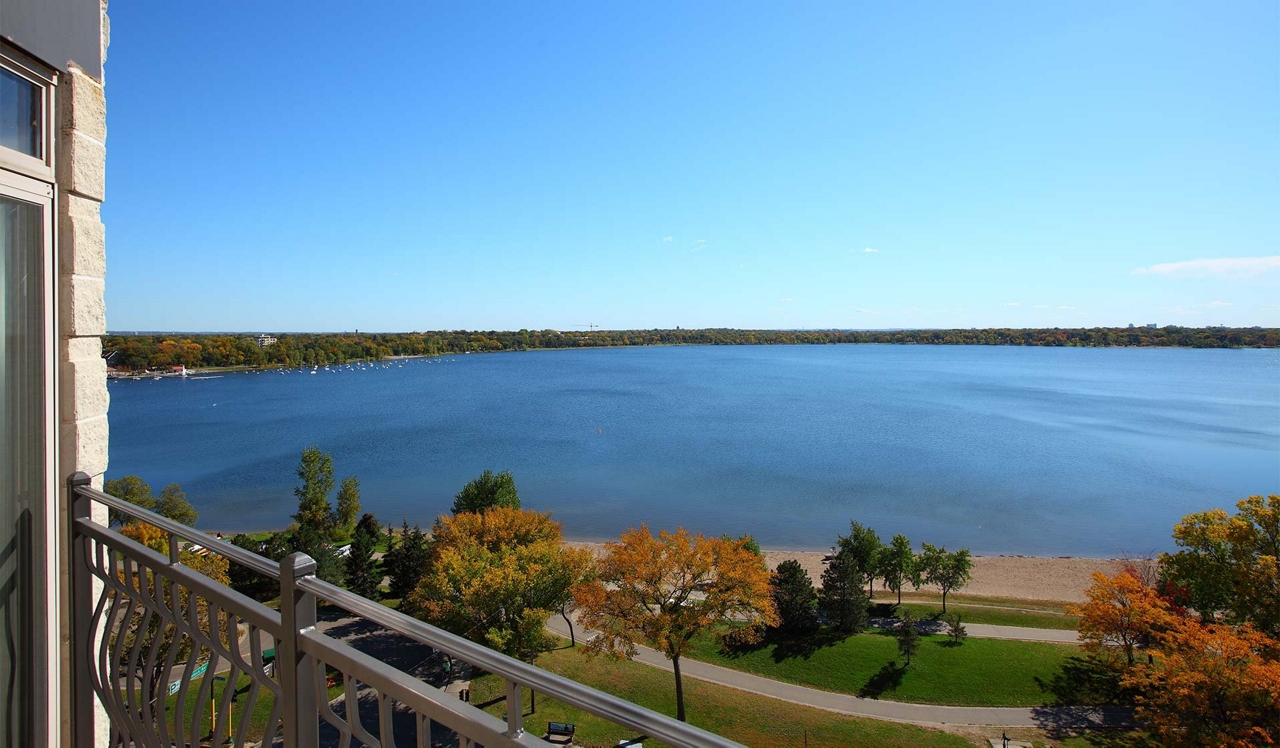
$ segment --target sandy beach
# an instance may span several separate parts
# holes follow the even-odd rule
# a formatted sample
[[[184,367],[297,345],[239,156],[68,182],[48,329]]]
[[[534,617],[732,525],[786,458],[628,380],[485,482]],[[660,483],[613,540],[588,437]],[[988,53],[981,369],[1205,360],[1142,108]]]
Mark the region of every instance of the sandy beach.
[[[960,594],[1075,603],[1083,601],[1085,591],[1091,583],[1091,574],[1096,571],[1112,575],[1122,569],[1126,562],[1118,559],[1079,558],[1075,557],[1053,558],[1022,556],[975,556],[971,582],[961,590]],[[771,569],[784,561],[794,559],[801,563],[815,583],[819,584],[824,565],[822,561],[824,553],[774,550],[765,550],[766,561]],[[575,542],[575,546],[601,551],[604,547],[601,543]],[[921,591],[929,591],[930,587],[922,587]]]

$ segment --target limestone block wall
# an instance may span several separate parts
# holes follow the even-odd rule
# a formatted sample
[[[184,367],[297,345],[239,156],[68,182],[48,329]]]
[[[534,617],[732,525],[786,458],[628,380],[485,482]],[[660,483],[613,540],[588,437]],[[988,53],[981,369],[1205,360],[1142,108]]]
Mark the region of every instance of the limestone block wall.
[[[93,485],[101,489],[108,462],[108,392],[101,337],[107,331],[104,294],[106,270],[105,233],[99,210],[105,198],[106,114],[103,83],[72,64],[57,86],[58,130],[55,148],[57,194],[56,246],[58,257],[58,323],[59,479],[81,470],[93,476]],[[96,745],[110,745],[107,719],[100,705],[95,706]],[[69,621],[65,602],[60,623],[63,658],[71,655]],[[60,491],[61,538],[65,538],[67,498],[64,484]],[[65,544],[59,551],[63,576],[69,574],[69,552]],[[60,684],[63,705],[69,703],[69,677]],[[94,505],[95,520],[107,523],[107,509]],[[63,723],[62,744],[70,745],[69,721]],[[70,673],[70,662],[65,662],[61,674]],[[62,590],[69,590],[69,579],[63,579]]]

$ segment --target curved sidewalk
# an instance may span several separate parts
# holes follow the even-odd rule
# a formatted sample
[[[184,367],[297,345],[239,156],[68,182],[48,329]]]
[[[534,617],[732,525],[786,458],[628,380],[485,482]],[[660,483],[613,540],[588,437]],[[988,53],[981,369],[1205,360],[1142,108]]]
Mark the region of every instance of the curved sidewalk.
[[[1128,726],[1133,724],[1130,710],[1119,708],[1053,707],[1014,708],[996,707],[963,707],[905,703],[870,699],[825,691],[775,680],[690,659],[682,659],[681,673],[696,679],[790,702],[844,714],[925,725],[960,725],[1052,728],[1096,726]],[[671,663],[660,652],[639,645],[635,661],[671,672]],[[555,617],[548,620],[547,628],[558,636],[569,637],[568,628],[562,619]],[[590,638],[594,633],[578,629],[579,638]]]

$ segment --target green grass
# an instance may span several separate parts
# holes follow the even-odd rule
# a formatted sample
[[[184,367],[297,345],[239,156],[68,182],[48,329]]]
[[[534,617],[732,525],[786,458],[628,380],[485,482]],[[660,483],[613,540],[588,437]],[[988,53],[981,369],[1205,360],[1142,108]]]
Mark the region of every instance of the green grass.
[[[957,593],[948,595],[948,609],[953,604],[973,606],[982,606],[1043,612],[1065,613],[1070,603],[1051,600],[1038,600]],[[940,604],[941,598],[936,592],[906,591],[903,595],[904,602],[928,602]],[[872,603],[896,602],[896,597],[890,593],[878,591]]]
[[[983,605],[969,605],[948,600],[948,613],[957,612],[961,614],[963,623],[972,623],[1063,630],[1076,630],[1078,623],[1078,617],[1058,613],[1006,608]],[[898,609],[908,609],[920,619],[941,618],[941,604],[909,602],[905,601]],[[882,614],[873,611],[873,616]]]
[[[826,630],[806,637],[773,640],[726,654],[712,637],[700,637],[687,657],[779,680],[831,691],[904,702],[968,706],[1035,706],[1045,704],[1051,697],[1040,688],[1036,679],[1047,682],[1078,649],[1071,645],[970,638],[956,647],[944,636],[924,636],[910,666],[902,669],[895,638],[884,632],[863,633],[843,639]]]
[[[262,739],[274,702],[274,697],[265,686],[260,688],[254,710],[249,716],[250,723],[246,738],[253,743]],[[231,734],[238,730],[245,717],[244,710],[252,680],[249,675],[243,675],[238,679],[236,692],[232,699],[231,718]],[[194,718],[197,698],[204,677],[192,680],[188,688],[183,720],[183,739],[189,734],[189,726]],[[209,700],[204,700],[199,735],[207,737],[211,735],[211,704]],[[212,683],[211,690],[216,706],[220,707],[222,696],[227,686],[224,675]],[[177,694],[166,697],[167,714],[172,715],[177,705]],[[329,699],[334,698],[343,693],[342,685],[328,688]],[[226,735],[228,722],[222,713],[217,716]],[[172,726],[172,716],[168,722]]]
[[[686,706],[690,723],[750,746],[802,746],[806,743],[813,748],[843,746],[854,748],[913,746],[948,748],[971,745],[965,738],[916,726],[834,714],[687,678],[684,682]],[[675,714],[674,682],[672,673],[637,663],[600,658],[590,659],[567,647],[540,656],[536,665],[670,716]],[[523,698],[526,729],[541,737],[548,721],[572,722],[577,726],[576,746],[613,746],[622,738],[635,737],[635,732],[541,695],[536,698],[536,713],[531,711],[527,693]],[[472,705],[493,701],[485,710],[501,718],[506,712],[504,682],[498,676],[484,675],[472,681]]]

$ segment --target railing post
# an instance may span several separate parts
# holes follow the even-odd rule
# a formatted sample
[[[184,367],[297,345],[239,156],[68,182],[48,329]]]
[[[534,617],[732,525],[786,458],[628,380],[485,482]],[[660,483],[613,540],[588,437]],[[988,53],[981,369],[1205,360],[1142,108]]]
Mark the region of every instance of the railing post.
[[[80,494],[77,488],[91,486],[91,477],[83,472],[76,472],[67,478],[69,561],[69,630],[71,642],[70,690],[71,702],[71,739],[73,748],[93,748],[95,741],[95,697],[92,685],[91,665],[93,661],[92,648],[93,579],[89,569],[85,546],[78,538],[76,520],[90,518],[92,509],[90,499]]]
[[[520,684],[508,677],[506,684],[507,728],[507,735],[515,739],[523,733],[523,708]]]
[[[314,575],[317,563],[305,553],[292,553],[280,563],[280,575],[282,636],[277,661],[281,678],[280,682],[283,701],[284,748],[310,748],[317,745],[319,712],[316,700],[316,678],[324,675],[316,673],[315,659],[301,651],[299,633],[316,628],[316,602],[314,594],[299,589],[297,583],[300,578]]]

